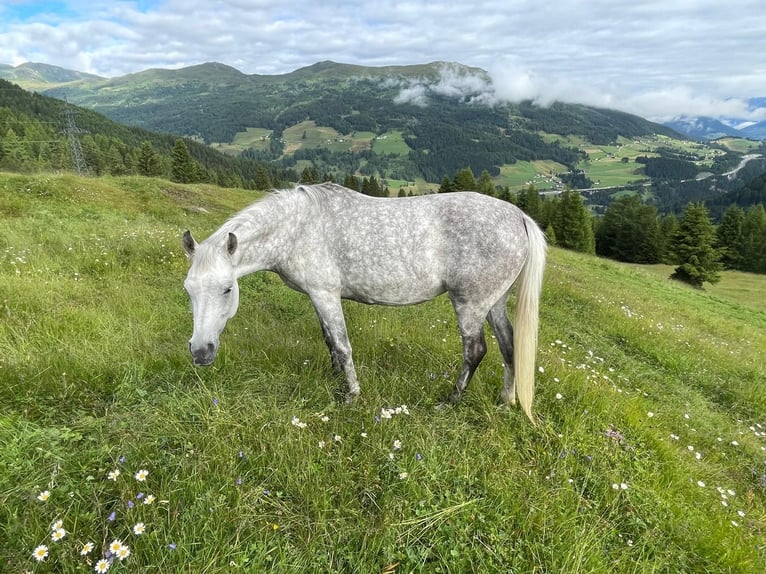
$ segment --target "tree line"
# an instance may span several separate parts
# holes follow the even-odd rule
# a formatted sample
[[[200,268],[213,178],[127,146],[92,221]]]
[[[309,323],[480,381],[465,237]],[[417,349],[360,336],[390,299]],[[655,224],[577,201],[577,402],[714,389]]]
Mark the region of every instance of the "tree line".
[[[476,180],[468,167],[457,172],[453,178],[445,177],[438,191],[443,192],[471,190],[496,196],[516,204],[535,220],[545,230],[550,244],[581,252],[595,254],[621,261],[643,264],[663,263],[676,266],[672,277],[698,287],[719,281],[722,268],[757,273],[766,273],[766,211],[762,202],[746,209],[732,203],[725,211],[719,225],[714,224],[704,202],[688,202],[679,219],[672,213],[660,217],[656,207],[641,200],[638,194],[627,195],[612,202],[601,217],[594,217],[578,191],[569,188],[561,193],[544,198],[532,185],[514,195],[506,188],[493,186],[486,171]],[[766,174],[745,187],[749,194],[766,193]]]
[[[29,92],[0,79],[0,170],[23,172],[70,170],[73,165],[64,118],[67,108],[66,102]],[[80,108],[70,108],[78,129],[78,138],[89,173],[96,175],[144,175],[161,176],[173,179],[173,159],[179,145],[178,137],[120,125],[100,114]],[[213,183],[233,187],[253,188],[265,172],[270,185],[278,185],[295,179],[294,172],[274,164],[225,155],[201,143],[188,139],[180,139],[194,165],[194,171],[185,175],[195,181]]]

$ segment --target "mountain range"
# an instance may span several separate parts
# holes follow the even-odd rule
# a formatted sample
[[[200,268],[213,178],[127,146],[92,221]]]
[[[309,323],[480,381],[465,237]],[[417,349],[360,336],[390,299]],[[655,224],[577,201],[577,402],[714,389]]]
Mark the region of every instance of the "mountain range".
[[[701,116],[680,116],[664,124],[679,132],[695,139],[706,140],[712,140],[724,137],[738,137],[756,140],[766,140],[766,120],[755,122],[739,118],[716,118]],[[766,107],[766,96],[748,99],[748,107],[750,111]]]
[[[317,178],[378,177],[400,193],[404,187],[417,193],[435,191],[444,180],[467,167],[477,176],[486,172],[496,189],[521,190],[532,184],[540,191],[556,191],[568,186],[590,192],[594,205],[607,205],[613,194],[629,189],[653,195],[661,210],[676,211],[688,201],[706,199],[737,188],[764,171],[763,159],[741,163],[745,154],[762,159],[765,147],[747,140],[696,142],[670,127],[619,111],[558,102],[543,107],[530,101],[508,102],[499,97],[486,71],[446,61],[412,66],[364,67],[325,61],[281,75],[248,75],[221,63],[208,63],[175,70],[153,69],[115,78],[106,78],[42,64],[0,65],[0,76],[48,99],[63,100],[116,122],[113,126],[85,113],[79,116],[89,134],[113,137],[127,126],[145,131],[119,137],[135,148],[138,137],[149,140],[165,154],[173,139],[156,139],[148,133],[193,139],[190,150],[196,159],[221,175],[230,164],[206,152],[246,162],[232,166],[247,185],[258,165],[265,165],[281,181],[295,181],[307,170],[314,170]],[[34,113],[42,100],[23,104]]]
[[[26,88],[59,97],[63,94],[74,102],[102,112],[116,120],[151,129],[165,129],[163,122],[149,119],[139,120],[136,113],[117,110],[124,103],[130,103],[136,112],[145,110],[140,101],[143,92],[135,87],[140,84],[147,90],[160,86],[171,87],[176,91],[187,92],[196,85],[203,91],[212,84],[237,90],[258,85],[275,85],[320,80],[375,79],[396,78],[400,81],[408,81],[415,85],[424,81],[438,82],[439,71],[449,67],[466,77],[477,79],[486,87],[490,85],[489,77],[483,70],[444,62],[407,66],[368,67],[328,62],[319,63],[282,75],[247,75],[232,67],[218,63],[210,63],[174,70],[153,69],[115,78],[107,78],[40,63],[26,63],[16,66],[0,64],[0,77]],[[713,140],[723,137],[738,137],[756,140],[766,139],[766,121],[754,122],[738,118],[720,118],[682,115],[662,124],[677,132],[694,139]],[[749,99],[749,109],[766,108],[766,97]],[[134,92],[130,102],[122,100],[126,90]]]
[[[581,105],[555,103],[544,108],[531,102],[510,103],[499,98],[486,71],[457,64],[441,62],[410,66],[364,67],[325,61],[281,75],[247,75],[225,64],[208,63],[175,70],[152,69],[116,78],[101,78],[35,64],[0,68],[0,74],[26,88],[93,110],[125,125],[192,138],[232,154],[244,153],[255,159],[281,163],[282,167],[300,169],[308,162],[324,173],[356,173],[410,181],[420,179],[433,183],[467,166],[477,175],[485,171],[497,179],[505,167],[521,162],[550,162],[544,170],[575,173],[586,155],[581,146],[585,142],[604,145],[645,136],[681,137],[671,129],[627,113]]]

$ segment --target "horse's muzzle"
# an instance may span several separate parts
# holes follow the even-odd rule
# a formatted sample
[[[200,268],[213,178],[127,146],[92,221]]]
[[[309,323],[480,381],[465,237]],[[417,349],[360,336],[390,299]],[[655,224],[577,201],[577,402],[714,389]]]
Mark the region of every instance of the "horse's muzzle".
[[[214,343],[209,343],[203,347],[197,348],[192,347],[192,343],[189,343],[189,349],[193,359],[194,366],[208,366],[212,364],[217,352],[217,347]]]

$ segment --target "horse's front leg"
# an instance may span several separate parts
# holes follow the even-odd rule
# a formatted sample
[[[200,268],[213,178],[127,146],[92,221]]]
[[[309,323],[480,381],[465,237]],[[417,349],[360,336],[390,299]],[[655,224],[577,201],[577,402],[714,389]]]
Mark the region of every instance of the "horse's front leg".
[[[347,391],[345,395],[345,403],[352,403],[360,393],[360,390],[352,357],[352,351],[348,336],[340,298],[337,294],[325,292],[310,293],[311,300],[318,316],[324,337],[330,351],[332,364],[334,369],[343,371],[347,385]]]

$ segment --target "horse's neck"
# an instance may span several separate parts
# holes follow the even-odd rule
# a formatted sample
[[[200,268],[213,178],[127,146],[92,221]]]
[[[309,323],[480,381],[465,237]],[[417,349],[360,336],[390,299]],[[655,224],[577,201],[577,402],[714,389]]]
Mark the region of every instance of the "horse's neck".
[[[239,277],[261,270],[274,270],[279,267],[281,259],[295,241],[295,236],[299,233],[308,214],[306,205],[302,205],[300,198],[284,198],[276,197],[269,201],[265,201],[255,205],[251,212],[243,219],[233,220],[229,230],[237,236],[239,256],[237,271]]]

